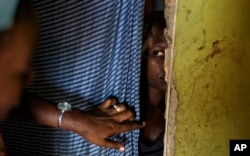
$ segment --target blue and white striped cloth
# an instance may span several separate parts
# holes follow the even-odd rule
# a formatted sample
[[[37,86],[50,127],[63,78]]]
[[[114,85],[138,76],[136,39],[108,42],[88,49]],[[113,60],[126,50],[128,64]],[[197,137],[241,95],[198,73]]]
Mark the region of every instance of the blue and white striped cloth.
[[[41,33],[39,45],[34,58],[34,65],[36,69],[36,77],[32,84],[27,89],[56,103],[63,101],[68,101],[76,108],[83,110],[87,110],[94,107],[111,95],[118,97],[120,102],[127,101],[129,105],[134,107],[137,114],[137,119],[139,119],[139,88],[140,66],[141,36],[144,0],[87,0],[77,1],[73,0],[69,1],[42,1],[34,0],[33,3],[38,15],[41,29]],[[49,155],[60,156],[138,156],[138,142],[139,130],[123,133],[113,139],[121,141],[125,144],[126,151],[124,153],[117,150],[102,148],[89,143],[77,134],[52,128],[29,122],[11,120],[2,125],[4,141],[11,156],[18,156],[25,155],[36,156],[38,155],[45,156]]]

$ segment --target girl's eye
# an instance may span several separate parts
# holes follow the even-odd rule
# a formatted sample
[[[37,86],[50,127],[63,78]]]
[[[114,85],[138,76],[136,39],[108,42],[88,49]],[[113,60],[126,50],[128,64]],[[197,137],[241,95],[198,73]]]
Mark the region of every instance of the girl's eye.
[[[153,55],[156,56],[164,56],[165,55],[163,51],[153,51]]]

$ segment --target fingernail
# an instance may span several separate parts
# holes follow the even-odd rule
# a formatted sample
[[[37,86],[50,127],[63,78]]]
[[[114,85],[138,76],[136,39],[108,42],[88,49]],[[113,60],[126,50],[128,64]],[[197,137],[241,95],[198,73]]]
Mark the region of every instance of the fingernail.
[[[146,125],[146,122],[144,121],[143,120],[142,125]]]
[[[120,147],[119,150],[123,152],[125,151],[125,148],[124,147]]]

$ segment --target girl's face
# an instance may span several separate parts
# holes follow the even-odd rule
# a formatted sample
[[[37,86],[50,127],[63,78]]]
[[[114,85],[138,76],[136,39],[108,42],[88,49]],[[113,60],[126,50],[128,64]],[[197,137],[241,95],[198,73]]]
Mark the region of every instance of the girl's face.
[[[28,79],[30,67],[30,61],[35,43],[36,39],[36,31],[35,26],[33,26],[32,22],[25,21],[23,22],[19,22],[15,24],[12,28],[4,33],[1,40],[0,49],[0,119],[2,119],[10,109],[18,104],[20,96],[22,92],[22,88]]]
[[[146,69],[147,77],[147,82],[149,87],[152,87],[160,91],[166,91],[167,87],[167,84],[165,80],[164,62],[165,58],[165,52],[164,52],[168,45],[166,40],[164,36],[164,28],[158,27],[154,26],[156,27],[152,27],[152,34],[149,36],[148,41],[148,49],[146,59],[146,65],[147,71]]]

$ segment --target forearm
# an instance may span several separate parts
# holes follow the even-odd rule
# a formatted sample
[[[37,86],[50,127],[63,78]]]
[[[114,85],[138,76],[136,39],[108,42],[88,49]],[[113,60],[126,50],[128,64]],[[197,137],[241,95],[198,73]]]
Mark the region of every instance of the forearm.
[[[40,97],[28,92],[24,92],[22,97],[20,103],[19,107],[10,112],[10,113],[9,117],[13,119],[24,120],[28,120],[32,121],[45,125],[53,127],[57,127],[57,120],[58,110],[55,103],[52,102],[41,97]]]
[[[57,120],[58,110],[55,103],[52,102],[41,97],[40,97],[28,92],[25,92],[23,96],[23,101],[22,99],[23,106],[24,104],[26,108],[30,114],[32,119],[37,122],[41,124],[42,124],[53,127],[57,127]]]
[[[53,102],[28,92],[24,92],[22,98],[20,107],[13,111],[10,116],[13,118],[14,117],[19,119],[30,120],[45,125],[57,128],[58,126],[58,111],[57,104]],[[62,128],[66,130],[75,131],[74,117],[74,113],[75,115],[80,114],[80,111],[76,110],[74,110],[70,112],[65,112],[62,119]],[[82,110],[81,113],[85,113]]]

